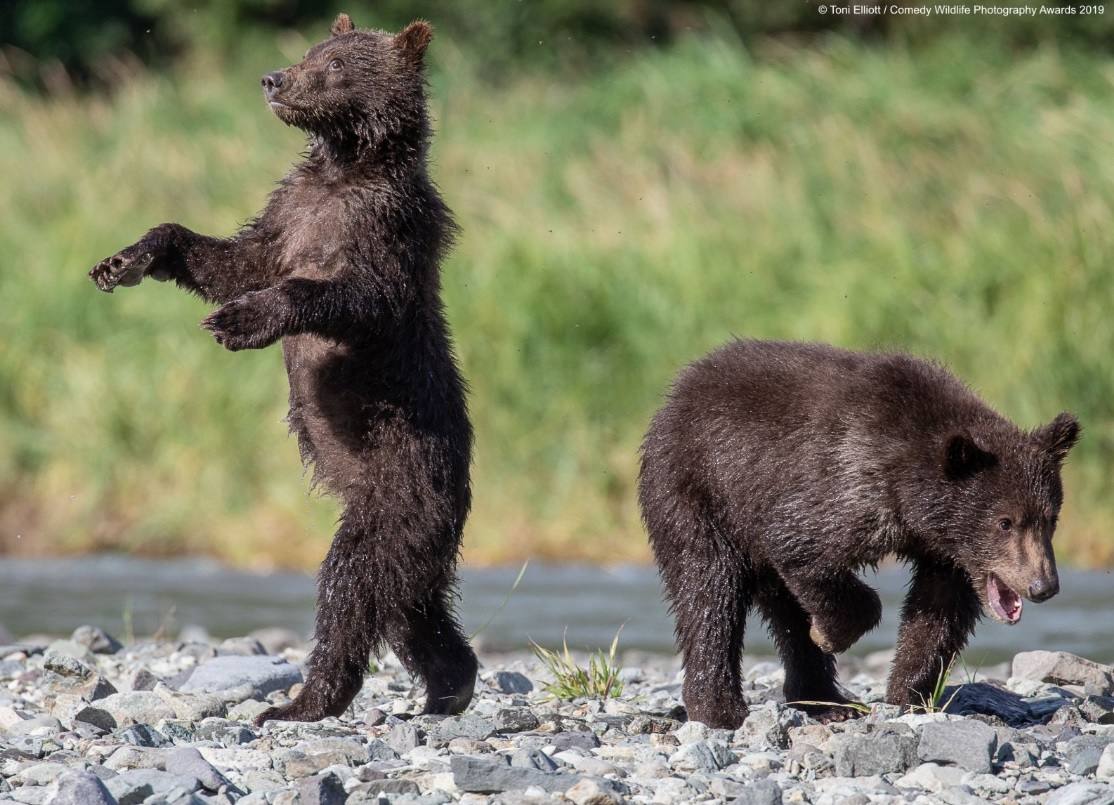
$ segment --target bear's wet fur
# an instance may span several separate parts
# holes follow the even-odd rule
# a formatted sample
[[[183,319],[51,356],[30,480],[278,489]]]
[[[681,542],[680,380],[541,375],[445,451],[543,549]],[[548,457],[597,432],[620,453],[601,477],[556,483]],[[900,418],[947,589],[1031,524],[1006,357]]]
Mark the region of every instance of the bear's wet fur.
[[[838,685],[834,658],[880,621],[879,596],[854,573],[893,554],[913,566],[886,700],[904,706],[923,704],[940,673],[965,644],[984,608],[1001,621],[1017,622],[1024,598],[1046,600],[1059,589],[1051,541],[1062,501],[1060,466],[1079,434],[1079,424],[1066,412],[1036,431],[1023,432],[987,406],[942,367],[901,354],[856,353],[824,345],[740,340],[723,347],[683,369],[644,440],[639,492],[642,514],[673,614],[685,666],[684,699],[690,718],[716,727],[737,728],[748,712],[741,689],[740,663],[746,614],[753,604],[767,623],[784,665],[786,701],[826,703],[803,708],[829,721],[852,714]]]
[[[470,501],[469,471],[472,441],[463,381],[456,364],[440,296],[439,265],[456,232],[452,217],[426,172],[429,136],[422,57],[431,37],[431,26],[418,20],[397,34],[355,29],[347,15],[339,15],[327,40],[311,48],[301,63],[263,77],[264,98],[279,119],[309,134],[307,157],[284,178],[259,217],[230,238],[206,237],[177,224],[158,225],[133,245],[98,264],[90,273],[102,291],[138,283],[144,276],[167,279],[219,306],[202,324],[229,350],[263,348],[281,339],[290,385],[290,423],[316,481],[344,502],[338,530],[320,571],[316,637],[303,690],[291,704],[267,711],[259,718],[310,721],[343,713],[362,686],[370,655],[387,643],[427,690],[426,713],[456,713],[468,706],[478,663],[453,613],[457,556]]]

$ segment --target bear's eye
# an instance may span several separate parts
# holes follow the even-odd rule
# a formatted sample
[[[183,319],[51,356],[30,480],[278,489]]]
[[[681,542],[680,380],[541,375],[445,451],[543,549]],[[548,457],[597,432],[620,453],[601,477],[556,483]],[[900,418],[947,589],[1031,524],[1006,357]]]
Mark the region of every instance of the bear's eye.
[[[1004,532],[1008,532],[1012,530],[1013,524],[1012,520],[1009,518],[1001,518],[998,522],[998,528]]]
[[[328,66],[329,70],[334,71],[340,71],[343,67],[343,62],[339,59],[333,59]]]

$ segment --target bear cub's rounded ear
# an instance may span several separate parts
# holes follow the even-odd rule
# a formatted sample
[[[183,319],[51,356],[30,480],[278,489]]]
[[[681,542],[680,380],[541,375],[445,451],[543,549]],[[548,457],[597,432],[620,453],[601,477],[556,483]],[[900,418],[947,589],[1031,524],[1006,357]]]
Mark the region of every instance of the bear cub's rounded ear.
[[[420,63],[423,55],[433,35],[433,30],[431,24],[424,20],[418,19],[408,25],[394,37],[395,46],[415,63]]]
[[[997,457],[991,453],[982,449],[971,436],[964,432],[957,432],[948,437],[945,443],[942,463],[945,476],[951,480],[964,480],[987,468],[994,466],[997,462]]]
[[[336,36],[354,31],[354,26],[352,21],[348,14],[344,13],[339,13],[332,25],[331,30],[331,35]]]
[[[1080,436],[1081,427],[1077,419],[1070,412],[1062,412],[1050,423],[1033,431],[1033,439],[1056,461],[1063,461]]]

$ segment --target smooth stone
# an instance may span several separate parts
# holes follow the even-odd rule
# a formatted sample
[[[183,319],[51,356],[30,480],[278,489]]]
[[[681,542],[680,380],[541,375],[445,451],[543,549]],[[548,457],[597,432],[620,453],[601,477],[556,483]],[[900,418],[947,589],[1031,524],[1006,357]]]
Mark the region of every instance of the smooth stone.
[[[572,748],[588,750],[601,746],[599,739],[594,733],[586,731],[568,731],[554,734],[549,738],[548,743],[554,747],[557,752]]]
[[[502,694],[528,694],[534,690],[534,686],[530,679],[521,673],[510,671],[495,671],[488,680],[488,684]]]
[[[1107,748],[1114,744],[1114,739],[1108,737],[1089,735],[1082,735],[1069,740],[1066,744],[1062,752],[1068,770],[1073,774],[1084,776],[1095,774],[1098,768],[1102,756]]]
[[[776,782],[768,779],[752,781],[745,784],[743,790],[734,797],[734,805],[780,805],[783,801],[783,792]]]
[[[1114,786],[1103,783],[1093,782],[1075,782],[1057,789],[1044,800],[1044,805],[1114,805]]]
[[[62,775],[49,787],[48,805],[117,805],[117,801],[102,781],[93,773],[86,771],[72,771]]]
[[[136,769],[123,772],[107,781],[106,786],[110,792],[118,801],[120,805],[136,805],[145,801],[148,797],[159,796],[165,797],[169,794],[180,790],[182,794],[194,791],[200,787],[200,783],[197,779],[154,769]]]
[[[1109,666],[1105,666],[1067,652],[1057,651],[1030,651],[1017,654],[1013,659],[1011,675],[1018,678],[1061,685],[1079,685],[1085,687],[1089,692],[1101,695],[1110,695],[1114,690],[1114,674]]]
[[[180,747],[168,751],[165,756],[164,765],[166,771],[175,774],[196,778],[204,789],[214,793],[226,788],[236,793],[240,793],[221,772],[204,758],[196,748],[190,747]]]
[[[215,657],[199,665],[179,688],[183,692],[198,692],[213,693],[231,690],[246,686],[251,688],[256,695],[265,696],[270,693],[287,690],[293,685],[303,681],[302,673],[297,667],[278,657],[266,656],[245,656],[230,655]]]
[[[160,696],[153,692],[142,691],[117,693],[104,698],[97,703],[97,708],[110,714],[119,726],[127,726],[138,723],[152,724],[164,719],[174,719],[176,715],[173,710]]]
[[[462,791],[470,793],[495,793],[525,789],[534,785],[549,793],[564,792],[581,780],[580,776],[561,772],[545,772],[535,769],[509,766],[504,757],[453,756],[450,763],[454,784]]]
[[[991,771],[998,741],[997,732],[991,727],[979,721],[965,719],[926,724],[922,729],[917,751],[920,760],[933,763],[953,764],[974,772],[986,773]]]

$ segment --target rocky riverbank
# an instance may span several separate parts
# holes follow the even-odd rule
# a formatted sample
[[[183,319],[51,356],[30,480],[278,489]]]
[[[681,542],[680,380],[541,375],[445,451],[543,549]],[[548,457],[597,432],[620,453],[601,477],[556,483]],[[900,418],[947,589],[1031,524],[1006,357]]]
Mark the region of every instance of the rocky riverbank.
[[[68,640],[31,640],[0,647],[0,800],[65,804],[329,803],[645,802],[834,803],[1114,803],[1114,669],[1063,653],[1019,653],[1010,665],[985,670],[945,694],[951,713],[903,714],[879,701],[884,690],[885,656],[843,663],[844,684],[872,709],[864,718],[821,726],[781,701],[782,670],[772,662],[749,663],[745,675],[751,717],[734,733],[684,722],[678,664],[674,658],[625,655],[622,697],[605,701],[552,701],[541,688],[547,674],[529,654],[484,656],[475,703],[463,717],[417,716],[421,694],[391,656],[382,660],[346,717],[313,724],[270,723],[258,729],[251,720],[269,704],[286,702],[299,685],[306,647],[294,636],[275,629],[215,644],[203,641],[150,641],[124,646],[97,628],[81,627]]]

